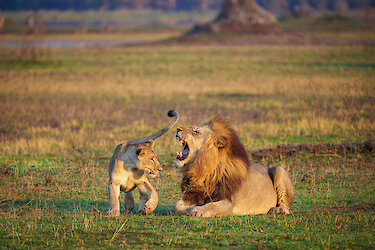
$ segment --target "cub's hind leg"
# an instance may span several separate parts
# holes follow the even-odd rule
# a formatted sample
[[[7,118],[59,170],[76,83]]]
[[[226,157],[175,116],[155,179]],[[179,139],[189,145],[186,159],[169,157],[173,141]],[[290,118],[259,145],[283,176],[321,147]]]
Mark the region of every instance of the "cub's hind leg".
[[[125,192],[124,197],[124,205],[127,212],[131,212],[133,210],[134,206],[134,199],[133,192],[131,191],[129,192]]]
[[[290,208],[293,203],[294,199],[294,188],[291,180],[287,171],[283,167],[277,166],[275,167],[269,168],[268,172],[273,182],[276,191],[277,197],[277,203],[276,207],[271,208],[268,213],[273,214],[290,214]]]

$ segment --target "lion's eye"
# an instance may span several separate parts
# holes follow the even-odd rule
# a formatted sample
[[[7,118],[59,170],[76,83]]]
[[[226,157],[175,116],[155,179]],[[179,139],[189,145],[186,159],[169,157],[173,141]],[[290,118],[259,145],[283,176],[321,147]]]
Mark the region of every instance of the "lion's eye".
[[[194,134],[198,134],[201,133],[197,130],[193,130]]]

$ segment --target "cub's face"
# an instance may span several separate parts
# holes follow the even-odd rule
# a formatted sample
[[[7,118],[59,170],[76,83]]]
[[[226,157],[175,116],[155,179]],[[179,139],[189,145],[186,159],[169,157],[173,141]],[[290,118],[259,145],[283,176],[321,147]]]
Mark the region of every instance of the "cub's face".
[[[153,142],[149,142],[151,143],[142,144],[137,146],[136,152],[138,160],[138,164],[137,165],[139,170],[145,171],[145,172],[149,173],[151,177],[156,177],[158,173],[162,170],[162,167],[159,162],[156,154],[153,150],[152,148],[153,146]]]
[[[181,127],[177,128],[176,139],[182,144],[183,148],[183,152],[177,152],[175,163],[177,167],[183,167],[185,164],[194,160],[197,154],[202,148],[205,142],[212,132],[211,128],[207,125],[199,127],[195,127],[185,128]]]

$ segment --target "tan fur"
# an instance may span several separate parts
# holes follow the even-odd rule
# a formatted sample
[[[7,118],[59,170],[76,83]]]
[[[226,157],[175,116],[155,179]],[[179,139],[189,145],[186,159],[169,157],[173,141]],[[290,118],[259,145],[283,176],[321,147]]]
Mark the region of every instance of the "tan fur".
[[[183,193],[183,198],[176,203],[175,210],[176,214],[187,214],[199,216],[211,216],[234,215],[274,213],[290,213],[289,209],[294,200],[293,186],[285,169],[278,167],[270,169],[264,166],[250,163],[246,152],[237,135],[227,122],[220,117],[216,117],[208,123],[204,124],[200,127],[184,128],[178,128],[176,136],[184,145],[188,145],[189,153],[184,159],[176,157],[176,166],[181,167],[183,174],[183,178],[181,186]]]
[[[109,181],[108,185],[109,203],[109,210],[106,214],[106,216],[118,216],[120,213],[120,204],[119,199],[120,191],[125,192],[124,199],[124,203],[126,211],[131,211],[134,206],[134,197],[132,191],[136,188],[138,188],[140,195],[140,203],[138,213],[148,214],[154,211],[158,203],[158,195],[156,191],[148,181],[146,175],[147,172],[152,176],[156,176],[158,172],[162,169],[159,163],[156,155],[152,148],[154,144],[153,140],[163,135],[176,123],[179,118],[179,114],[175,110],[171,110],[166,114],[174,119],[165,127],[156,133],[145,137],[132,140],[117,146],[109,164]]]
[[[109,198],[109,211],[105,214],[108,216],[118,216],[120,213],[120,206],[119,197],[120,191],[125,192],[124,201],[125,209],[130,212],[134,206],[134,198],[132,192],[135,188],[138,188],[141,197],[138,213],[149,214],[156,208],[158,201],[158,196],[156,191],[149,182],[146,176],[147,171],[151,175],[155,175],[162,169],[159,163],[156,155],[152,149],[154,143],[150,142],[150,143],[135,145],[126,143],[118,145],[111,159],[109,166],[109,182],[108,186]]]

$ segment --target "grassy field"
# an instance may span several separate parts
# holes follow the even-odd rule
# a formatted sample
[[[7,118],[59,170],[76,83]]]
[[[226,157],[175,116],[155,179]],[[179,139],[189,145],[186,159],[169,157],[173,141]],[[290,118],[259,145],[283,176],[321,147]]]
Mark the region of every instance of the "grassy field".
[[[160,199],[158,207],[152,215],[121,214],[119,218],[106,218],[103,214],[108,207],[107,201],[108,161],[116,145],[127,140],[147,135],[163,127],[169,120],[165,113],[170,109],[176,109],[181,115],[179,126],[195,125],[218,114],[228,118],[239,133],[242,141],[249,151],[283,144],[361,142],[375,138],[375,48],[368,46],[205,46],[162,45],[121,48],[58,49],[1,49],[0,56],[0,248],[53,247],[136,247],[140,248],[173,247],[211,248],[215,247],[332,248],[374,248],[375,221],[375,161],[374,152],[343,154],[337,152],[316,154],[298,153],[292,156],[263,159],[263,164],[280,165],[288,169],[295,185],[296,197],[292,215],[275,217],[267,215],[200,219],[173,215],[173,205],[181,196],[179,185],[181,174],[173,166],[174,152],[181,149],[171,131],[157,140],[155,148],[164,169],[159,177],[150,180],[158,191]]]

